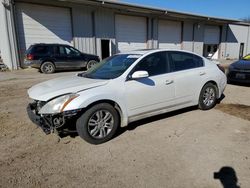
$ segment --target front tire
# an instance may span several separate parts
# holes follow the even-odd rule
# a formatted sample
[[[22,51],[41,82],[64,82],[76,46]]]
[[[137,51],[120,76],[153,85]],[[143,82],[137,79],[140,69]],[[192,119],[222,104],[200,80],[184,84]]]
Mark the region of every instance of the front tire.
[[[208,83],[202,88],[199,98],[199,108],[202,110],[207,110],[211,109],[216,105],[217,101],[217,88],[214,84],[210,83]]]
[[[55,67],[53,63],[51,62],[44,62],[41,66],[40,70],[42,71],[40,72],[47,74],[51,74],[55,72]]]
[[[94,144],[101,144],[108,141],[109,140],[113,137],[117,130],[119,125],[119,117],[118,113],[113,106],[107,103],[101,103],[95,105],[90,108],[80,116],[76,123],[76,128],[78,133],[80,137],[89,143]]]

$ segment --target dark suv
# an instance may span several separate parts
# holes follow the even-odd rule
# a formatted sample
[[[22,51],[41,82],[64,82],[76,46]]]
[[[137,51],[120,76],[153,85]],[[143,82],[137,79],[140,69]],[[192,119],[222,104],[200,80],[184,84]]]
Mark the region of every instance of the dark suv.
[[[83,53],[71,46],[62,44],[35,44],[30,46],[28,50],[26,52],[24,63],[26,66],[30,66],[38,69],[42,72],[47,74],[52,73],[53,73],[57,70],[76,69],[86,68],[87,69],[91,68],[94,65],[99,62],[99,57],[95,55],[87,54]]]

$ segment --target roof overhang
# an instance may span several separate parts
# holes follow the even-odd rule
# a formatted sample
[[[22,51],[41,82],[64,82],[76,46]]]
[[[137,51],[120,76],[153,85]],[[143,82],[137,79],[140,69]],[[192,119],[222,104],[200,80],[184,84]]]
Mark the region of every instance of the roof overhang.
[[[136,4],[127,3],[118,1],[104,0],[58,0],[56,1],[63,2],[69,2],[85,4],[92,5],[101,6],[103,7],[117,9],[129,12],[143,13],[155,15],[160,16],[173,17],[171,18],[184,19],[193,20],[201,22],[213,22],[221,24],[227,24],[231,23],[246,25],[250,25],[248,24],[236,19],[221,18],[217,17],[195,14],[185,12],[181,12],[167,9],[157,8],[159,7],[144,6]]]

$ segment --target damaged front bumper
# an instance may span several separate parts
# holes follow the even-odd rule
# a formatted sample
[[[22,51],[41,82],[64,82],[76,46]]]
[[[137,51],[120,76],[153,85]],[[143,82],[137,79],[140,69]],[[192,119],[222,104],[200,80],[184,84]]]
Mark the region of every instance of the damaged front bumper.
[[[27,113],[29,117],[30,120],[44,131],[45,134],[55,133],[56,132],[61,131],[65,129],[69,130],[69,127],[70,125],[72,130],[73,126],[71,126],[78,117],[81,111],[81,109],[73,110],[60,113],[56,114],[39,114],[37,108],[37,102],[33,102],[35,103],[30,103],[27,107]]]

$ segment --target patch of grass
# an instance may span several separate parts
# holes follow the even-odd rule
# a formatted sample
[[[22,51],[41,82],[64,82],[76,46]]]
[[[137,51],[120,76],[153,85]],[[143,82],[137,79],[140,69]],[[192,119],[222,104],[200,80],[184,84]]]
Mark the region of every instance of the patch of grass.
[[[241,104],[224,104],[222,103],[218,105],[217,104],[216,109],[217,109],[223,112],[236,117],[250,121],[250,106],[245,105]]]

